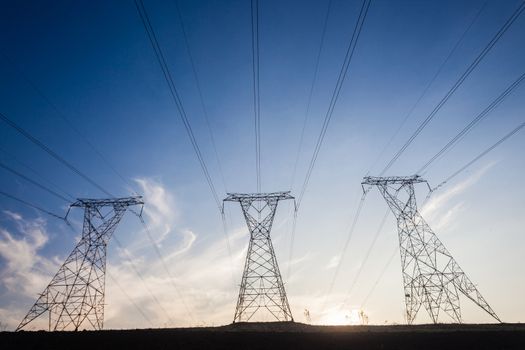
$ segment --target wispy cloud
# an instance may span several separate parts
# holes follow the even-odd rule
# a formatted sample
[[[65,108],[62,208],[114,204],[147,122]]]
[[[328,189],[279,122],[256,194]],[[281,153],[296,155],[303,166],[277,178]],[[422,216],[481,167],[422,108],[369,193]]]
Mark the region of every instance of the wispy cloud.
[[[487,164],[464,180],[458,183],[442,193],[435,193],[420,211],[423,217],[429,222],[433,222],[433,229],[443,229],[449,226],[465,206],[464,200],[457,203],[450,207],[450,202],[465,192],[469,188],[480,180],[497,162],[492,162]]]
[[[326,266],[324,267],[327,269],[332,269],[336,267],[338,265],[341,258],[341,256],[339,255],[334,255],[330,260]]]

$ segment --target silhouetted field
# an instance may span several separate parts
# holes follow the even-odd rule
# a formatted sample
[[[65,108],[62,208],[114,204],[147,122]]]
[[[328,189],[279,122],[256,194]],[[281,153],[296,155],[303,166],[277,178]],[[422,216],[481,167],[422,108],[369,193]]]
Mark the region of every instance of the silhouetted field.
[[[218,327],[161,329],[117,330],[66,332],[0,332],[0,349],[114,349],[289,349],[400,349],[437,349],[441,350],[456,349],[525,349],[525,325],[520,324],[472,325],[428,325],[406,326],[313,326],[296,323],[245,323]]]

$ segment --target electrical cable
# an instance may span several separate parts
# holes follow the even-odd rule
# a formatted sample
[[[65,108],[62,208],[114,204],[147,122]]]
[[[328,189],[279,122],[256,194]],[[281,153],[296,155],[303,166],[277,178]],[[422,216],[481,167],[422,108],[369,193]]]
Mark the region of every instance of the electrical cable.
[[[383,176],[404,152],[414,140],[435,116],[443,106],[458,89],[479,64],[505,33],[521,14],[525,9],[525,0],[515,11],[478,55],[443,97],[421,124],[417,128],[401,148],[397,152],[381,172],[379,176]]]
[[[60,194],[45,186],[28,177],[14,169],[1,162],[0,163],[0,167],[9,172],[15,175],[36,186],[41,189],[62,200],[66,202],[70,202],[70,199],[66,198]]]
[[[195,323],[195,320],[192,313],[189,308],[182,294],[177,286],[174,282],[174,278],[167,266],[166,262],[158,246],[153,237],[149,228],[142,215],[137,213],[133,212],[139,219],[143,225],[147,236],[150,242],[153,247],[156,254],[163,268],[169,277],[170,283],[176,292],[192,322]]]
[[[80,131],[60,109],[51,100],[37,85],[28,75],[24,73],[6,53],[0,50],[0,53],[10,64],[22,79],[39,95],[42,100],[48,104],[55,113],[74,133],[102,160],[108,168],[128,186],[133,187],[129,181],[125,179],[123,175],[119,172],[116,169],[102,153],[96,148],[92,142],[90,142],[86,135]]]
[[[455,177],[467,169],[473,164],[504,142],[525,127],[525,121],[501,138],[495,143],[486,149],[474,158],[449,176],[430,191],[429,195],[437,190],[442,187]]]
[[[206,124],[210,137],[211,144],[214,151],[215,157],[217,162],[219,174],[223,184],[225,192],[228,192],[224,175],[214,135],[209,118],[208,111],[204,102],[204,99],[200,81],[197,71],[194,58],[190,47],[189,40],[187,35],[185,23],[180,8],[179,0],[174,0],[175,5],[177,14],[180,24],[184,40],[185,47],[189,57],[192,69],[192,72],[195,80],[201,106]]]
[[[251,0],[251,17],[252,49],[252,60],[253,82],[253,95],[254,105],[255,127],[256,158],[256,170],[257,192],[261,193],[261,141],[260,114],[259,71],[259,7],[258,0]]]
[[[307,172],[307,173],[298,198],[297,205],[298,209],[302,202],[303,197],[307,187],[323,141],[336,104],[344,81],[348,71],[348,68],[354,54],[356,46],[364,24],[371,0],[364,0],[361,7],[358,18],[355,25],[349,45],[346,52],[345,58],[338,77],[323,123]]]
[[[7,193],[3,191],[0,191],[0,195],[2,195],[13,200],[14,200],[27,206],[42,212],[48,215],[66,222],[67,223],[66,219],[56,214],[46,210],[36,205],[19,198],[11,194]]]
[[[95,187],[110,197],[115,197],[106,190],[100,185],[86,175],[66,160],[51,149],[42,142],[36,138],[27,131],[15,123],[4,114],[0,112],[0,120],[4,121],[8,125],[14,129],[34,144],[43,150],[56,160],[81,177]]]
[[[290,191],[292,189],[295,181],[298,164],[304,140],[304,136],[308,119],[310,112],[311,105],[313,94],[314,88],[317,81],[319,69],[321,54],[324,44],[328,22],[330,11],[332,4],[332,0],[329,0],[323,24],[321,38],[318,50],[315,64],[314,73],[310,87],[307,101],[306,110],[304,116],[297,153],[294,164],[292,175],[292,179],[290,187]]]
[[[480,8],[463,32],[436,72],[425,87],[415,102],[411,107],[398,126],[395,131],[376,158],[366,175],[368,175],[373,168],[374,168],[385,153],[404,126],[416,108],[422,100],[426,95],[450,59],[463,42],[466,36],[483,11],[486,6],[487,2],[485,2]]]
[[[481,112],[467,125],[454,137],[444,146],[432,157],[415,173],[420,174],[425,170],[437,159],[456,144],[477,125],[491,112],[502,103],[504,99],[512,93],[522,82],[525,78],[525,73],[524,73],[519,77]]]
[[[187,134],[189,138],[202,170],[218,209],[221,210],[221,206],[219,198],[199,146],[196,139],[187,116],[180,96],[176,88],[164,55],[152,26],[150,19],[142,1],[143,0],[135,0],[134,2],[147,35],[166,81],[171,95],[174,101]]]
[[[139,271],[137,267],[134,263],[130,255],[117,238],[116,236],[111,237],[117,244],[125,256],[130,265],[131,268],[139,278],[147,291],[155,302],[160,308],[167,318],[169,322],[173,325],[174,323],[166,310],[148,286],[143,276]]]

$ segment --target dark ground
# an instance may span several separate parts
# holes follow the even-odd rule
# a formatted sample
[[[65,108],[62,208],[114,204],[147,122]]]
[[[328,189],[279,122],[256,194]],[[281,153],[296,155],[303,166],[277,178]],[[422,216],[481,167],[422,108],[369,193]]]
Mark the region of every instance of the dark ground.
[[[248,324],[237,324],[219,327],[199,328],[121,330],[66,332],[0,332],[0,349],[89,349],[93,350],[108,349],[249,349],[377,349],[387,350],[392,349],[437,349],[441,350],[456,349],[516,349],[525,350],[525,324],[435,325],[395,326],[313,326],[296,323],[252,323]]]

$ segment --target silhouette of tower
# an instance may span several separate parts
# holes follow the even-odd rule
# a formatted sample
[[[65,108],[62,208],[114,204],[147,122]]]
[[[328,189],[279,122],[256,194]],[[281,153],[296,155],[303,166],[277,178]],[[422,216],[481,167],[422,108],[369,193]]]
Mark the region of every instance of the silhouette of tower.
[[[107,245],[117,226],[129,206],[144,205],[141,196],[115,199],[79,199],[70,207],[84,207],[83,229],[81,239],[19,325],[16,330],[20,330],[36,319],[47,313],[49,331],[77,330],[84,324],[86,329],[91,328],[97,330],[103,329],[104,313],[106,255]]]
[[[367,177],[363,179],[362,185],[377,186],[381,194],[396,217],[397,221],[405,296],[407,324],[412,324],[422,304],[434,323],[438,323],[439,313],[443,311],[456,322],[461,323],[460,293],[462,293],[495,319],[501,321],[473,284],[419,213],[417,207],[413,184],[425,182],[419,175],[405,177]],[[407,199],[401,200],[402,195]]]
[[[271,240],[270,233],[278,202],[281,200],[294,199],[288,192],[278,192],[274,193],[238,194],[229,194],[223,201],[234,201],[239,202],[250,232],[250,239],[236,308],[233,322],[249,321],[260,309],[267,310],[277,321],[293,321],[284,286]]]

